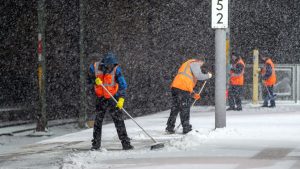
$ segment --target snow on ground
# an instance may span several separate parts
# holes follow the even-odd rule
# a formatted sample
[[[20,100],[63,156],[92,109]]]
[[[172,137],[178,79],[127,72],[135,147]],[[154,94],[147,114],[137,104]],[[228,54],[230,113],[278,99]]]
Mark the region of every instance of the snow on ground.
[[[38,158],[42,161],[48,157],[59,157],[59,160],[54,161],[35,166],[35,168],[47,168],[80,169],[84,168],[91,169],[111,168],[160,169],[182,168],[187,169],[201,168],[208,169],[242,169],[246,168],[273,169],[300,169],[300,105],[280,105],[275,109],[261,108],[250,105],[245,105],[243,112],[227,112],[227,128],[214,130],[214,107],[196,107],[192,109],[191,116],[191,123],[198,132],[193,131],[185,135],[181,135],[181,129],[175,134],[167,136],[164,132],[165,125],[170,111],[166,111],[156,114],[135,119],[157,140],[165,143],[165,148],[158,150],[150,150],[149,147],[152,143],[150,139],[130,120],[126,120],[127,131],[132,140],[132,144],[136,147],[135,150],[125,151],[118,151],[121,147],[113,124],[104,125],[102,143],[103,151],[88,151],[91,145],[92,129],[85,130],[78,132],[42,141],[32,146],[31,149],[51,149],[51,151],[40,153]],[[28,166],[25,160],[35,159],[36,153],[30,156],[22,157],[24,159],[19,164],[6,161],[3,168],[10,168],[20,166]]]
[[[192,115],[191,122],[193,126],[199,132],[192,132],[186,135],[177,134],[170,136],[163,133],[169,111],[158,114],[137,119],[156,140],[166,141],[166,147],[160,150],[154,151],[147,149],[140,149],[133,151],[120,151],[114,152],[110,151],[98,152],[86,152],[72,153],[63,159],[63,168],[67,169],[72,168],[156,168],[224,168],[243,168],[249,165],[244,163],[251,163],[251,161],[260,161],[257,168],[290,168],[295,164],[299,164],[300,160],[300,111],[299,106],[281,106],[276,109],[265,109],[248,106],[243,112],[228,112],[227,124],[228,128],[214,130],[214,116],[212,107],[198,107],[192,110]],[[127,121],[128,131],[134,142],[149,140],[135,125]],[[277,160],[277,162],[263,161],[269,158],[268,153],[276,159],[276,155],[281,156],[282,151],[288,152],[284,157],[288,160]],[[113,126],[107,126],[108,128],[103,129],[105,138],[115,135]],[[85,134],[91,135],[91,130],[81,132],[81,138],[88,139]],[[288,153],[296,154],[297,160],[288,157]],[[48,140],[44,142],[54,142],[63,139],[63,137],[52,140]],[[234,158],[241,158],[241,165],[239,160],[232,161]],[[255,159],[262,152],[261,158]],[[226,162],[230,158],[232,162]],[[74,137],[69,138],[74,140]]]
[[[37,142],[51,138],[57,137],[68,133],[77,132],[81,130],[82,129],[77,128],[77,124],[65,124],[67,125],[63,125],[51,127],[48,129],[54,134],[50,136],[36,137],[28,137],[27,135],[34,133],[32,132],[34,131],[29,131],[18,133],[13,134],[13,136],[9,136],[3,135],[5,136],[0,136],[0,155],[5,153],[9,153],[17,151],[22,147]],[[24,130],[24,128],[28,128],[27,125],[22,125],[18,126],[1,128],[0,129],[4,134],[8,131],[15,131],[22,130],[22,126]],[[30,124],[30,127],[36,125],[34,124]]]

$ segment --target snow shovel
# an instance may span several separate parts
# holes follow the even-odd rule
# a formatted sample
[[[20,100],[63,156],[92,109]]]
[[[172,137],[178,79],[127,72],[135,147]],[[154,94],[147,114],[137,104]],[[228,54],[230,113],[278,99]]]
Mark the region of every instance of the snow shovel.
[[[268,88],[264,83],[264,81],[262,81],[263,86],[265,87],[268,93],[269,99],[270,100],[275,100],[277,95],[273,93],[273,96],[271,95],[269,89]]]
[[[264,85],[268,93],[269,99],[271,100],[275,100],[277,95],[273,93],[273,95],[271,95],[269,90],[267,86],[265,85]]]
[[[159,149],[164,147],[164,143],[160,143],[155,140],[152,136],[145,131],[143,127],[140,126],[128,112],[123,108],[121,110],[137,125],[154,143],[153,145],[151,145],[150,149],[152,150]],[[103,84],[100,84],[104,89],[111,97],[115,102],[115,103],[119,103],[118,102],[114,97]]]
[[[202,92],[207,82],[208,81],[204,81],[204,83],[201,88],[198,94],[200,95]],[[176,132],[180,127],[182,124],[180,123],[175,129]],[[195,99],[192,105],[191,104],[191,109],[193,107],[197,100]]]

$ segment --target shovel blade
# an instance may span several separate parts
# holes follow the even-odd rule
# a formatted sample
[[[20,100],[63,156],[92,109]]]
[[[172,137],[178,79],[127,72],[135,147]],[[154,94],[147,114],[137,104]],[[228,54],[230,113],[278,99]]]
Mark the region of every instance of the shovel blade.
[[[149,148],[152,150],[155,150],[160,149],[164,147],[164,143],[157,143],[153,145]]]

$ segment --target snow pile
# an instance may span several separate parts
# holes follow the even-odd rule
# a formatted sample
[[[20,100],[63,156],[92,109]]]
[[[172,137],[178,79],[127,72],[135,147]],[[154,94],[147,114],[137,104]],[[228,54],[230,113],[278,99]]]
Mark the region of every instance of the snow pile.
[[[79,152],[81,153],[75,152],[70,154],[64,158],[62,165],[62,169],[72,169],[95,168],[109,168],[113,167],[106,162],[112,159],[130,159],[143,158],[145,155],[148,158],[152,156],[155,157],[159,156],[165,152],[176,152],[184,150],[185,151],[192,150],[196,150],[203,144],[209,141],[212,141],[218,138],[235,137],[239,137],[242,135],[235,129],[223,128],[225,129],[220,129],[214,130],[206,129],[194,130],[189,133],[185,135],[179,135],[182,137],[178,138],[178,134],[174,134],[174,139],[170,139],[166,144],[165,148],[156,151],[152,151],[146,148],[142,149],[137,149],[129,151],[106,151],[104,148],[104,151],[97,151]],[[134,137],[139,139],[144,138],[144,135],[141,133]],[[116,167],[116,163],[112,166]]]
[[[102,161],[113,159],[129,159],[146,154],[150,152],[150,150],[142,150],[122,151],[108,151],[104,149],[105,150],[97,151],[90,151],[78,153],[72,153],[63,159],[62,165],[61,169],[74,169],[103,168],[111,168],[111,165],[99,162]]]
[[[68,156],[65,158],[64,159],[62,163],[62,168],[65,169],[76,169],[76,168],[80,169],[84,169],[87,163],[88,164],[92,162],[90,161],[96,157],[93,158],[93,156],[87,153],[83,154],[85,153],[81,153],[79,154],[72,154]]]
[[[194,130],[185,135],[179,139],[170,140],[170,141],[167,145],[167,149],[169,149],[171,150],[175,148],[181,150],[190,150],[197,149],[197,147],[202,146],[200,145],[209,141],[213,141],[218,138],[230,138],[239,137],[243,136],[235,129],[227,128],[222,128],[224,129],[220,129],[212,130],[208,129]]]

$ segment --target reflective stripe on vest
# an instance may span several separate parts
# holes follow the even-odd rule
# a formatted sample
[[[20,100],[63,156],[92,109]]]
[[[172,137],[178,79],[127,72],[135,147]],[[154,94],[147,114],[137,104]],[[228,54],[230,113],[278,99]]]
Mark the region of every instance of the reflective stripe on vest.
[[[245,64],[243,60],[241,59],[239,59],[237,63],[232,66],[236,67],[237,64],[241,64],[243,65],[243,69],[241,73],[237,74],[235,74],[232,70],[230,73],[230,84],[233,85],[244,85],[244,76]]]
[[[274,64],[271,59],[267,59],[264,66],[262,70],[262,76],[264,76],[266,72],[266,68],[268,64],[270,65],[272,69],[272,73],[270,77],[266,80],[264,82],[266,86],[270,86],[275,85],[276,81],[276,77],[275,68]]]
[[[196,62],[197,61],[192,61],[188,63],[188,65],[187,63],[183,72],[178,72],[178,74],[182,74],[182,75],[186,76],[192,80],[195,81],[195,78],[189,74],[187,73],[188,67],[190,70],[190,65],[192,62]]]
[[[198,62],[197,60],[193,59],[191,59],[182,64],[178,72],[171,85],[171,87],[180,89],[192,93],[195,86],[197,82],[197,80],[193,75],[191,70],[190,65],[192,62]]]
[[[94,63],[95,75],[96,78],[100,78],[102,80],[103,84],[110,93],[114,96],[118,91],[118,82],[117,84],[115,78],[116,74],[116,70],[118,66],[115,66],[112,72],[104,74],[104,72],[100,70],[99,69],[99,62],[95,62],[97,63]],[[96,96],[101,97],[103,97],[107,99],[111,98],[110,94],[104,90],[102,86],[100,85],[94,85],[94,88]]]

